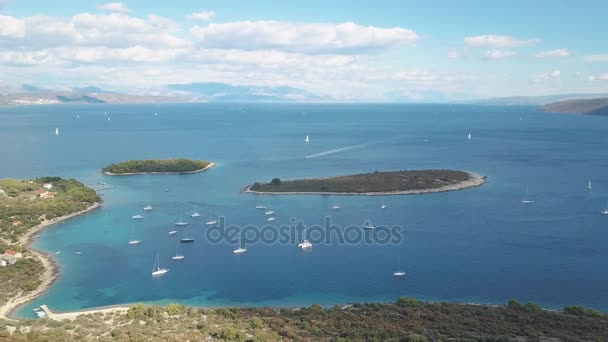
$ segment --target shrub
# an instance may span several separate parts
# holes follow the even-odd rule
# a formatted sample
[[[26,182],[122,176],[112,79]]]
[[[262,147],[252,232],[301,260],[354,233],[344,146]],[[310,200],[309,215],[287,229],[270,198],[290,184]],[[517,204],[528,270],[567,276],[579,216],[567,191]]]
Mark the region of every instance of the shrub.
[[[397,305],[401,306],[402,307],[413,306],[417,306],[421,304],[422,303],[418,300],[414,298],[406,297],[400,297],[397,301]]]
[[[604,316],[604,314],[594,309],[582,307],[583,306],[567,306],[564,308],[564,312],[570,314],[578,316],[582,316],[595,317],[599,318]]]
[[[281,180],[278,178],[273,178],[270,183],[270,184],[274,186],[278,186],[281,185]]]

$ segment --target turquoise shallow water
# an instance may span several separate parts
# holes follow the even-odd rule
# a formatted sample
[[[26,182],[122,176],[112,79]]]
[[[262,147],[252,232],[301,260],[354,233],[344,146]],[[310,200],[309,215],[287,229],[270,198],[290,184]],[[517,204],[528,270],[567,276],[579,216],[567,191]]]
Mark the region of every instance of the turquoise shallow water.
[[[451,105],[239,104],[184,104],[176,105],[107,105],[0,108],[0,177],[21,178],[48,175],[76,178],[96,188],[103,188],[104,204],[101,209],[46,230],[34,245],[46,251],[56,252],[62,276],[46,294],[21,309],[17,314],[30,317],[32,307],[45,303],[55,310],[69,310],[131,302],[177,302],[194,305],[216,306],[333,304],[360,301],[391,301],[400,295],[430,300],[503,303],[513,298],[555,308],[576,303],[608,311],[608,218],[599,214],[608,200],[608,118],[540,113],[530,107],[492,107]],[[279,177],[283,179],[418,168],[450,168],[477,172],[488,177],[489,182],[481,187],[455,192],[410,196],[375,197],[289,196],[272,197],[240,194],[241,187],[256,181]],[[227,224],[263,226],[267,223],[262,213],[254,207],[261,202],[277,212],[276,226],[290,223],[291,216],[310,224],[322,224],[327,214],[339,226],[360,225],[367,217],[377,224],[404,226],[404,239],[396,244],[315,244],[311,252],[302,252],[293,244],[253,243],[244,256],[232,255],[235,245],[206,241],[204,221],[210,216],[224,216]],[[208,159],[219,163],[216,168],[201,174],[127,177],[107,177],[98,172],[103,166],[119,160],[178,157]],[[182,232],[172,238],[166,233],[179,216],[191,222],[188,231],[195,243],[180,246],[186,259],[179,263],[170,259]],[[150,274],[157,252],[170,272],[164,278],[154,279]],[[131,217],[149,203],[155,208],[137,223]],[[309,159],[304,156],[356,145],[353,149]],[[398,255],[407,277],[393,280]],[[520,202],[527,185],[535,204],[525,207]],[[133,231],[142,242],[139,246],[126,245]],[[195,220],[188,216],[196,209],[205,217]],[[343,206],[338,213],[329,209],[334,203]],[[593,182],[593,191],[586,190],[588,178]],[[382,200],[389,205],[385,210],[378,209]],[[304,144],[304,136],[310,135],[311,144]],[[56,126],[62,131],[58,137],[53,134]]]

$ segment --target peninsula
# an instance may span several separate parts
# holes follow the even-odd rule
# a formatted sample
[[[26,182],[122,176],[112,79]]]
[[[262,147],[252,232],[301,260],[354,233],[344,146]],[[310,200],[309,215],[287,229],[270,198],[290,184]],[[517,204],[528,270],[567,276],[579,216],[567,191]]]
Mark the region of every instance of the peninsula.
[[[482,185],[487,179],[477,174],[453,170],[406,170],[402,171],[376,172],[371,173],[331,177],[282,181],[278,178],[274,178],[270,183],[255,183],[242,190],[246,193],[273,194],[318,194],[341,195],[398,195],[417,194],[433,192],[453,191]]]
[[[571,114],[582,114],[589,115],[608,116],[608,98],[595,98],[593,99],[575,99],[551,103],[540,107],[540,110],[547,112]]]
[[[5,317],[17,307],[33,299],[43,293],[53,282],[57,277],[57,268],[52,258],[44,253],[28,248],[32,235],[54,224],[98,208],[102,200],[94,190],[73,179],[64,179],[57,177],[43,177],[29,180],[4,179],[0,180],[0,289],[0,318]]]
[[[118,163],[112,164],[103,168],[102,171],[104,174],[113,176],[118,175],[160,174],[182,174],[195,173],[205,171],[215,166],[215,163],[205,161],[180,158],[181,159],[169,159],[161,160],[157,159],[151,160],[131,160]]]

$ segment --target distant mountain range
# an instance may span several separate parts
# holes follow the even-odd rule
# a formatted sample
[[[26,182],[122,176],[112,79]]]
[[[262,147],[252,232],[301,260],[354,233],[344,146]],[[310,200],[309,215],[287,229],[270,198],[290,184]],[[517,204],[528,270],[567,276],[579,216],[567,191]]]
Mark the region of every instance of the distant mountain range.
[[[593,99],[581,99],[561,101],[548,104],[540,107],[540,109],[547,112],[562,113],[583,114],[594,115],[608,116],[608,98],[597,98]]]
[[[29,84],[24,84],[17,88],[7,89],[0,93],[0,105],[26,105],[72,103],[168,103],[220,101],[224,102],[229,101],[251,102],[272,101],[277,102],[318,101],[329,100],[329,98],[317,95],[301,89],[287,86],[268,87],[264,86],[237,86],[228,84],[208,82],[208,83],[170,84],[163,89],[154,93],[160,95],[137,95],[123,94],[116,92],[108,91],[96,86],[75,87],[70,90],[56,90],[43,88]]]
[[[494,105],[526,105],[539,106],[561,101],[577,99],[585,99],[608,98],[608,94],[562,94],[560,95],[534,96],[518,96],[498,98],[482,99],[478,100],[466,101],[466,103],[471,104]]]
[[[329,98],[324,96],[320,96],[298,88],[286,86],[268,87],[270,86],[238,86],[222,83],[208,82],[202,83],[174,84],[166,85],[169,93],[175,93],[192,97],[198,99],[208,101],[239,101],[246,102],[269,101],[280,101],[284,102],[299,101],[316,101],[329,100]]]

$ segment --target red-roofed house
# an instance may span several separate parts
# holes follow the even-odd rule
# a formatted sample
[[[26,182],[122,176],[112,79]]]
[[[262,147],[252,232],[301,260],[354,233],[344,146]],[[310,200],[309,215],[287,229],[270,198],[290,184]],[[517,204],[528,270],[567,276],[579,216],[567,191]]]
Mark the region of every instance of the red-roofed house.
[[[18,259],[22,258],[22,253],[9,249],[8,249],[4,251],[4,254],[0,254],[0,264],[2,260],[3,262],[4,260],[4,265],[9,264],[14,264]]]

